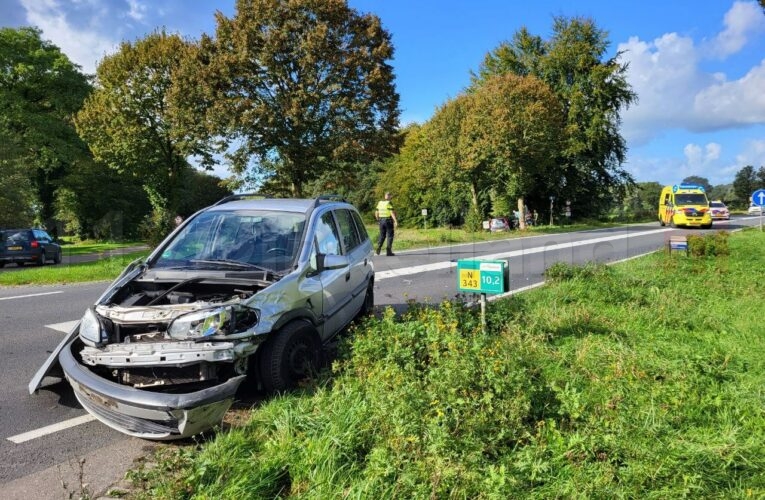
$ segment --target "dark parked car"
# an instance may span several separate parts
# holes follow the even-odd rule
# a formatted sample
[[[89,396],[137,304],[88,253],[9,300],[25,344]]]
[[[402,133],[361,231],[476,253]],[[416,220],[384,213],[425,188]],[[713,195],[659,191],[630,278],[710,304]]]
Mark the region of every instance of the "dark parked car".
[[[164,440],[188,437],[217,425],[231,404],[238,388],[245,380],[269,391],[285,391],[311,375],[320,365],[324,345],[356,317],[371,312],[374,304],[373,246],[356,208],[331,196],[314,199],[259,199],[237,194],[199,212],[183,222],[144,260],[135,261],[112,283],[55,350],[29,384],[30,393],[36,390],[46,374],[66,376],[82,406],[106,425],[135,437]]]
[[[0,268],[9,263],[15,263],[19,265],[29,262],[39,265],[44,265],[46,261],[53,261],[56,265],[62,261],[62,251],[60,245],[55,242],[46,231],[39,229],[9,229],[0,231],[0,240],[2,244],[0,248]]]

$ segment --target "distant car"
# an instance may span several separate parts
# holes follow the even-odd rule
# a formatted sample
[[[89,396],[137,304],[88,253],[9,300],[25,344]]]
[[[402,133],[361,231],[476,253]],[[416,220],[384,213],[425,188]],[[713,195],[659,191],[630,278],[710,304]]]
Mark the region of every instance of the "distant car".
[[[712,218],[716,220],[730,220],[730,214],[728,208],[722,201],[716,200],[710,202],[710,206],[711,214]]]
[[[490,220],[489,227],[490,231],[493,232],[508,231],[511,227],[508,219],[504,217],[497,218],[493,218]]]
[[[762,207],[758,205],[752,204],[751,204],[748,209],[747,213],[750,215],[762,215],[763,211]]]
[[[62,252],[61,248],[46,231],[39,229],[9,229],[0,231],[0,268],[9,263],[15,263],[20,266],[28,262],[43,266],[47,261],[53,261],[56,265],[62,261]]]
[[[254,195],[241,194],[226,198],[183,221],[146,259],[135,261],[112,283],[61,343],[31,381],[29,388],[33,393],[47,374],[63,373],[83,407],[103,423],[126,434],[147,439],[168,440],[190,437],[219,423],[243,381],[276,393],[293,387],[319,369],[324,345],[356,318],[370,313],[374,305],[373,246],[357,209],[333,196],[313,199],[255,199]]]

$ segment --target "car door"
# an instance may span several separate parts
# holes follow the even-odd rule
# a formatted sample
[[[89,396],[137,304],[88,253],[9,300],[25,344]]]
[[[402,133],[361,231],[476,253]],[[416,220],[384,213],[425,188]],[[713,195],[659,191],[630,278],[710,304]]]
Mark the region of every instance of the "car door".
[[[342,241],[344,254],[348,256],[350,263],[350,277],[348,282],[352,299],[348,306],[347,320],[350,321],[362,307],[367,287],[368,280],[371,275],[371,266],[369,260],[371,249],[371,244],[364,246],[368,237],[363,240],[353,216],[354,212],[348,209],[337,209],[335,213]]]
[[[345,266],[333,269],[323,269],[318,276],[322,286],[322,316],[324,320],[322,330],[322,339],[325,340],[338,332],[350,319],[348,315],[348,305],[352,298],[350,291],[350,266]],[[316,222],[314,237],[314,251],[322,258],[334,255],[340,256],[344,254],[341,242],[341,237],[332,211],[328,210],[321,215]]]

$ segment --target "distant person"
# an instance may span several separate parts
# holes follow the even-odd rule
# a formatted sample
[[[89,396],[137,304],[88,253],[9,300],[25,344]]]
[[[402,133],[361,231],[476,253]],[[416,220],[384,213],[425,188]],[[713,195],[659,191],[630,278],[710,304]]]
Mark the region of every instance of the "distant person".
[[[180,225],[183,221],[183,217],[181,215],[177,215],[174,220],[175,225],[176,227]]]
[[[538,225],[538,219],[539,215],[536,209],[533,212],[533,223],[535,226]]]
[[[391,200],[392,196],[390,192],[386,192],[383,200],[379,201],[375,210],[375,219],[378,221],[380,233],[378,239],[376,250],[376,254],[379,255],[381,251],[383,243],[387,236],[386,256],[392,256],[396,255],[392,251],[392,247],[394,236],[394,231],[397,226],[397,219]]]

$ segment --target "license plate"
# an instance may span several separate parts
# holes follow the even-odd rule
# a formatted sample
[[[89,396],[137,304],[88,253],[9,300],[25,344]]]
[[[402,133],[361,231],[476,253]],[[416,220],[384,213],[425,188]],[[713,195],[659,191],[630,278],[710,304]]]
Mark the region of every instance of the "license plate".
[[[6,248],[8,249],[6,250],[13,251],[17,251],[22,250],[22,246],[11,246]]]

